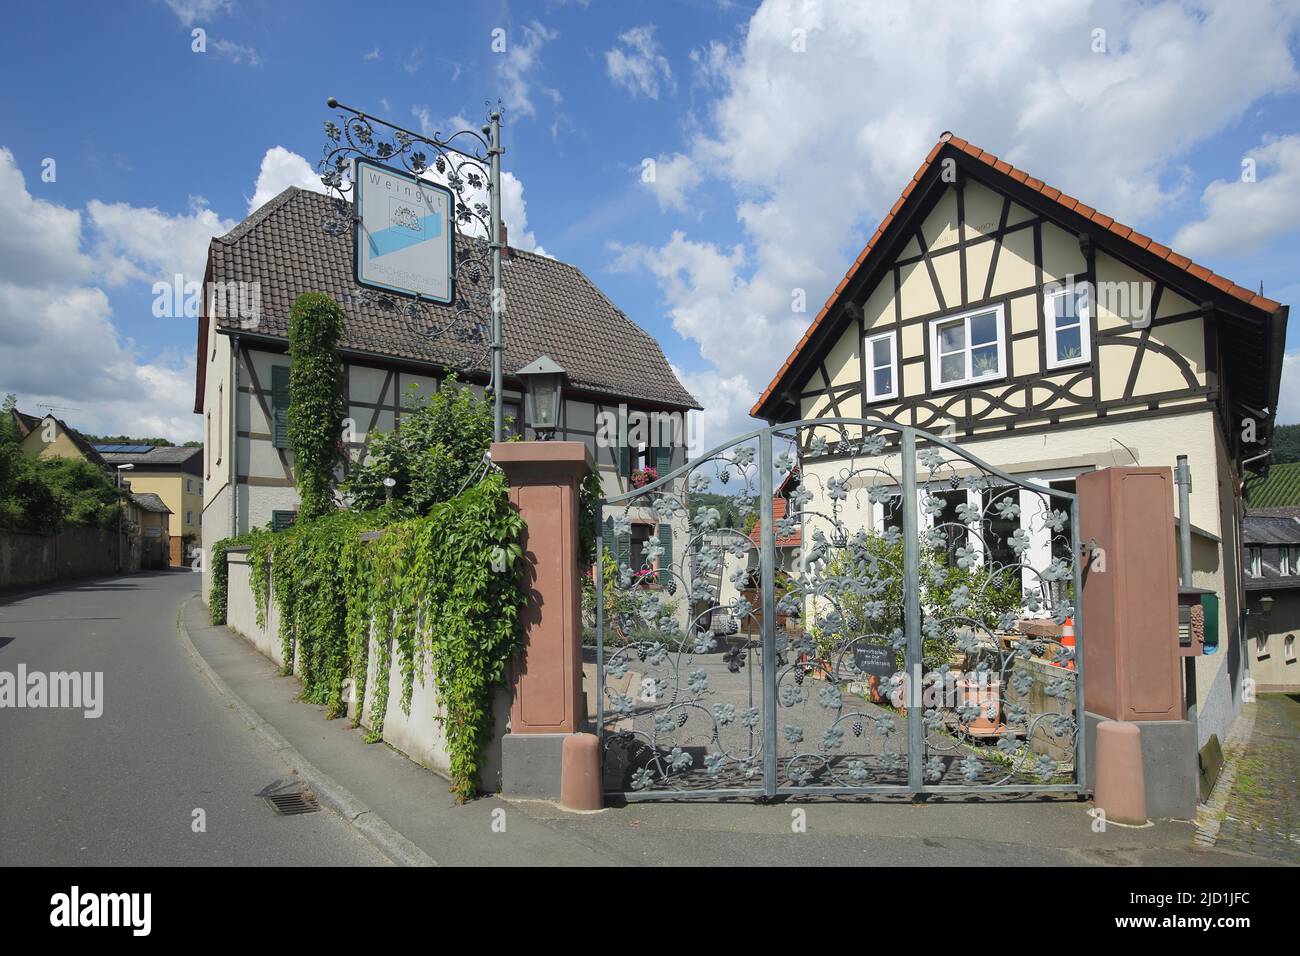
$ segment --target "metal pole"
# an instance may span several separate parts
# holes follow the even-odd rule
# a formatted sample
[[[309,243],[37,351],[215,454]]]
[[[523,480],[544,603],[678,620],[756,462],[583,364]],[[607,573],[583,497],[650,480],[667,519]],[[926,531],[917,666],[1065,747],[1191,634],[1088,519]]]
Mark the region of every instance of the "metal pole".
[[[904,565],[903,597],[905,621],[906,654],[905,658],[908,732],[908,788],[914,794],[919,793],[923,787],[924,729],[920,704],[922,697],[919,668],[923,659],[919,578],[920,560],[919,521],[916,481],[916,437],[914,429],[904,427],[900,437],[902,509],[903,515]]]
[[[761,572],[763,713],[764,723],[764,792],[767,797],[775,796],[777,787],[777,765],[776,698],[777,668],[775,626],[776,619],[774,554],[775,548],[773,505],[773,445],[771,428],[766,428],[759,434],[760,496],[760,562]]]
[[[1190,500],[1191,486],[1190,468],[1187,455],[1178,455],[1176,459],[1175,480],[1178,487],[1179,508],[1180,583],[1183,587],[1192,588]],[[1197,718],[1197,701],[1195,656],[1188,656],[1184,661],[1184,696],[1185,720],[1195,722]]]
[[[490,204],[491,232],[490,241],[492,261],[491,379],[493,392],[493,437],[495,442],[503,442],[503,332],[503,314],[505,306],[502,284],[501,262],[502,258],[501,237],[502,226],[501,209],[501,145],[500,112],[494,110],[490,115]]]
[[[1191,527],[1189,505],[1189,498],[1191,490],[1191,479],[1187,455],[1178,455],[1176,461],[1175,480],[1179,490],[1180,579],[1181,586],[1192,587],[1191,546]]]
[[[1080,502],[1077,496],[1070,501],[1070,519],[1074,593],[1073,614],[1076,638],[1075,657],[1075,732],[1076,736],[1075,759],[1075,773],[1076,783],[1081,793],[1090,792],[1087,770],[1087,724],[1084,676],[1084,653],[1088,636],[1085,627],[1083,605],[1083,562],[1091,559],[1091,550],[1085,556],[1081,548],[1080,535]]]
[[[604,571],[603,501],[597,501],[595,513],[595,564],[593,573],[595,581],[596,649],[596,686],[597,698],[596,717],[597,721],[596,732],[603,748],[604,722],[605,670],[603,649],[605,636]]]

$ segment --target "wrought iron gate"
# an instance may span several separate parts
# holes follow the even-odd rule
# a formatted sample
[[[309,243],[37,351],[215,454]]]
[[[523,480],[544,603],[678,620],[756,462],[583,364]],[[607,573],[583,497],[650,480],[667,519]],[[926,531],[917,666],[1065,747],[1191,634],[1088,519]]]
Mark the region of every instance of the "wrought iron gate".
[[[879,420],[833,417],[756,429],[599,507],[595,599],[598,717],[606,790],[629,799],[883,793],[1084,791],[1081,614],[1075,604],[1081,588],[1077,498],[1066,488],[1024,480],[990,466],[939,436]]]

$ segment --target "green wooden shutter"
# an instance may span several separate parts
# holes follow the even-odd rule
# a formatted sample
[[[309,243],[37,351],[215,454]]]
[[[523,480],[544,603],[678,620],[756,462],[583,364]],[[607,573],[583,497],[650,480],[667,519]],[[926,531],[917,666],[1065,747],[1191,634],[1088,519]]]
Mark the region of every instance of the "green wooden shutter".
[[[631,567],[632,560],[631,555],[631,534],[616,535],[617,556],[620,567]],[[634,572],[639,569],[633,569]]]
[[[672,469],[672,453],[673,449],[670,447],[657,447],[655,451],[654,461],[656,470],[661,478]]]
[[[658,526],[658,538],[664,554],[660,557],[659,567],[665,571],[659,576],[659,583],[671,593],[675,593],[677,587],[675,577],[670,573],[673,564],[672,529],[670,525],[665,523]]]
[[[602,532],[603,544],[604,551],[617,559],[615,535],[613,529],[613,522],[612,518],[606,518]]]
[[[626,446],[619,448],[619,470],[618,472],[621,477],[628,477],[631,473],[631,449]]]
[[[296,513],[292,511],[274,510],[272,513],[271,530],[277,532],[292,526],[296,518]]]
[[[272,423],[271,421],[273,446],[277,448],[289,448],[287,422],[287,413],[290,402],[290,368],[286,366],[272,366]]]

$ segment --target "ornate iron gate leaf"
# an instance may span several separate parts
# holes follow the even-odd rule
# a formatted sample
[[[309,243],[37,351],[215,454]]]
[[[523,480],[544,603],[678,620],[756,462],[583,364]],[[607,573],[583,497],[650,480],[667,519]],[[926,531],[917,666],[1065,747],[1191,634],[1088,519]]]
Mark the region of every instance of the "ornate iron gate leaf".
[[[745,434],[669,474],[601,503],[596,577],[597,686],[606,790],[636,798],[1082,790],[1082,676],[1074,642],[1083,638],[1074,599],[1080,589],[1077,503],[1072,492],[1020,479],[979,461],[940,437],[886,422],[837,418],[788,423]]]

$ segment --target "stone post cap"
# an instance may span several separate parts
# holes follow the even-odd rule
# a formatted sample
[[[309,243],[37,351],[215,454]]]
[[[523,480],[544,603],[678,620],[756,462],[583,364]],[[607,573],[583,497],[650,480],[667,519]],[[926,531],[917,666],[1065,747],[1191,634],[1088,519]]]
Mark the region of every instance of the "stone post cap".
[[[532,470],[559,471],[583,473],[595,470],[595,463],[585,442],[573,441],[494,442],[490,447],[490,459],[509,475],[528,472]]]

